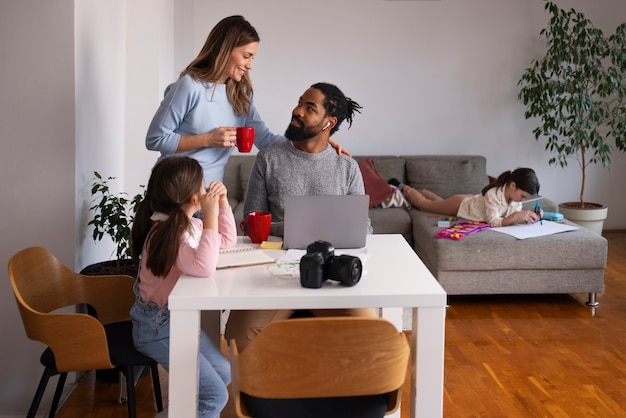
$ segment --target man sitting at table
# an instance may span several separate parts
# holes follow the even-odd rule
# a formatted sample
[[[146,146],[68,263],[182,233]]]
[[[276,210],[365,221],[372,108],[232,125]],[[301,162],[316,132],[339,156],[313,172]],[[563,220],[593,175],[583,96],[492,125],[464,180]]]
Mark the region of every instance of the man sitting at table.
[[[365,194],[364,183],[357,162],[344,154],[339,155],[329,144],[330,135],[336,133],[343,121],[347,120],[350,128],[356,111],[360,113],[361,106],[343,94],[335,85],[318,82],[305,91],[292,113],[291,121],[285,133],[287,141],[259,151],[251,171],[243,213],[254,211],[269,211],[272,215],[271,235],[283,236],[284,202],[286,195],[330,195]],[[231,312],[226,326],[225,337],[227,341],[234,339],[241,352],[266,325],[273,321],[287,319],[293,315],[293,310],[247,310]],[[313,316],[377,316],[377,311],[372,308],[357,309],[327,309],[309,311]],[[373,233],[368,219],[368,232]]]

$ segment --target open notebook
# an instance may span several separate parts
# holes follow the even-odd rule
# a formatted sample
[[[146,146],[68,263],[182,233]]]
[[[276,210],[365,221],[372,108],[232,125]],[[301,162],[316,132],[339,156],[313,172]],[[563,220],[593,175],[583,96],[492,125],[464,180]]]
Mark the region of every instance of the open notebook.
[[[264,252],[263,250],[249,244],[240,244],[232,248],[220,250],[217,263],[217,269],[248,266],[273,263],[275,260]]]

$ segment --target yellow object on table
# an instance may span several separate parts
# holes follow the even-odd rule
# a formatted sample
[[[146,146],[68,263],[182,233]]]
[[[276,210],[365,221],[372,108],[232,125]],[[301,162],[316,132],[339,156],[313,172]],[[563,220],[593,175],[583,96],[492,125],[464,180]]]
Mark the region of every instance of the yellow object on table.
[[[278,250],[282,249],[283,242],[281,241],[263,241],[260,246],[261,249]]]

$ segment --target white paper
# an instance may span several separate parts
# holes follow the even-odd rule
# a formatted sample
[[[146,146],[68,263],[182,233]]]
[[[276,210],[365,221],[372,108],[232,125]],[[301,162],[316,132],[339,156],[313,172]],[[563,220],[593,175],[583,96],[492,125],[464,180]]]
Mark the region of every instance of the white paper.
[[[578,227],[570,225],[553,222],[551,221],[543,220],[542,223],[538,222],[531,224],[514,225],[501,227],[490,228],[487,230],[499,232],[513,236],[518,239],[532,238],[550,235],[558,233],[570,231],[578,229]]]
[[[299,268],[300,259],[306,254],[306,250],[289,249],[273,264],[268,267],[268,270],[275,276],[286,278],[299,279],[300,275]],[[344,255],[358,256],[362,263],[364,263],[367,257],[367,247],[352,249],[335,249],[335,256]],[[365,266],[363,266],[362,277],[365,273]]]
[[[289,249],[276,261],[283,263],[299,263],[302,256],[306,254],[306,250]],[[351,249],[335,249],[334,253],[335,256],[344,255],[348,255],[355,256],[360,258],[362,262],[365,262],[367,255],[367,247]]]
[[[286,263],[278,262],[268,266],[268,270],[275,276],[292,279],[296,279],[300,277],[299,268],[299,262],[294,262]]]

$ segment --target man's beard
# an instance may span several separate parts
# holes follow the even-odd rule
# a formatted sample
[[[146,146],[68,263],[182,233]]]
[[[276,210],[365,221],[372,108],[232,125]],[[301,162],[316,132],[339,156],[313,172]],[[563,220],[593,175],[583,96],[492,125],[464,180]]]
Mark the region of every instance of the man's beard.
[[[303,126],[301,127],[295,126],[290,123],[284,134],[287,139],[291,141],[297,142],[301,142],[306,141],[310,139],[319,134],[319,131],[314,128],[310,128],[308,129],[302,125],[301,121],[297,121]]]

